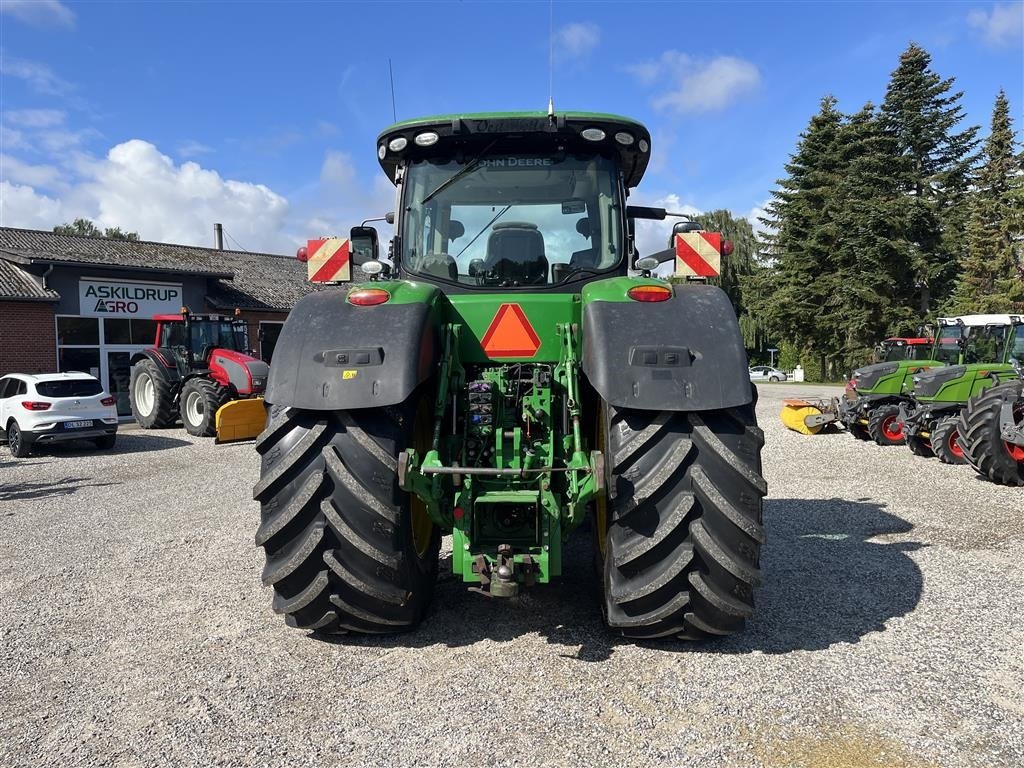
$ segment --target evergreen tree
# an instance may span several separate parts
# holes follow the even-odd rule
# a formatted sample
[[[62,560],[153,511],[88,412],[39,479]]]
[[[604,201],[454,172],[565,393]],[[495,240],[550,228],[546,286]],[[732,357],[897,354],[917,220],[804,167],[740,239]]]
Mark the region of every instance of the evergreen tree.
[[[931,57],[924,49],[912,43],[901,56],[898,67],[892,74],[881,110],[883,125],[896,142],[899,160],[892,169],[904,194],[904,213],[898,217],[903,230],[903,239],[913,244],[912,269],[920,290],[919,310],[922,316],[927,314],[931,306],[946,300],[954,285],[966,237],[967,208],[965,204],[971,167],[976,159],[977,127],[954,131],[963,119],[962,92],[952,92],[954,78],[943,79],[930,69]]]
[[[1014,154],[1014,135],[1008,100],[1001,90],[995,101],[990,134],[984,145],[983,163],[975,175],[967,249],[962,260],[962,272],[949,311],[956,314],[1020,311],[1024,310],[1024,215],[1021,208],[1024,203],[1024,171],[1020,157]]]
[[[869,103],[844,123],[840,135],[844,171],[836,196],[839,202],[836,223],[841,235],[834,253],[830,302],[831,311],[823,313],[822,321],[828,323],[833,337],[828,349],[836,366],[847,368],[863,359],[879,339],[913,329],[915,324],[914,301],[916,292],[912,268],[913,248],[901,235],[901,197],[891,170],[896,157],[896,144],[892,136],[884,131],[873,104]]]
[[[819,112],[812,118],[786,168],[787,178],[779,181],[763,221],[771,233],[765,239],[764,253],[773,271],[748,281],[751,295],[757,297],[756,311],[770,327],[801,348],[815,351],[819,355],[820,371],[824,376],[829,333],[820,322],[821,309],[829,300],[831,259],[838,232],[835,226],[836,201],[835,195],[842,169],[840,138],[842,117],[832,96],[822,98]]]

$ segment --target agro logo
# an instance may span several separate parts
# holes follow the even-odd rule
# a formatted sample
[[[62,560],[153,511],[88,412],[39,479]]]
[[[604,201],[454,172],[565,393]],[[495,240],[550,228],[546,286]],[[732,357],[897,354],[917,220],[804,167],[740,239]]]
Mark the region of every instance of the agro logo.
[[[137,313],[139,309],[138,303],[133,301],[122,301],[106,300],[100,299],[96,304],[93,310],[95,312],[118,313],[118,312]]]

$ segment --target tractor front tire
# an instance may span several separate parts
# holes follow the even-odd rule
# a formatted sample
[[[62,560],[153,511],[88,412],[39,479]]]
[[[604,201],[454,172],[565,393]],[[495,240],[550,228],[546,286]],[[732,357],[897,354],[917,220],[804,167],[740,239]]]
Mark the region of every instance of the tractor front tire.
[[[753,612],[753,591],[760,582],[759,553],[765,538],[760,509],[767,487],[761,472],[760,455],[764,440],[751,405],[706,412],[657,412],[621,409],[605,404],[600,415],[601,442],[606,461],[607,497],[597,501],[597,532],[603,564],[605,621],[615,632],[634,638],[677,637],[694,640],[740,632]]]
[[[214,436],[216,432],[216,413],[220,407],[232,399],[229,391],[211,379],[203,377],[194,377],[186,381],[179,396],[180,417],[186,430],[191,436],[206,437]]]
[[[871,437],[866,427],[858,422],[848,425],[848,430],[853,437],[859,440],[865,441],[869,441]]]
[[[958,465],[967,463],[963,449],[959,442],[958,416],[947,416],[938,420],[932,428],[930,442],[935,455],[942,463]]]
[[[867,430],[871,438],[880,446],[905,445],[905,433],[903,427],[899,423],[899,408],[894,405],[886,405],[873,409],[870,413]]]
[[[137,423],[144,429],[172,427],[177,419],[174,410],[174,395],[171,385],[151,360],[144,359],[131,368],[129,391],[132,414]]]
[[[928,440],[918,435],[908,435],[906,439],[906,443],[910,451],[917,456],[928,458],[932,458],[936,455],[931,446]]]
[[[1017,425],[1024,419],[1024,380],[990,387],[972,398],[960,415],[958,424],[959,438],[967,462],[981,475],[998,484],[1010,486],[1024,486],[1024,448],[1007,442],[1002,439],[999,425],[1000,413],[1003,403],[1009,401]]]
[[[330,412],[271,407],[269,424],[255,444],[261,457],[261,475],[253,496],[261,503],[261,523],[254,539],[267,555],[262,584],[273,587],[273,609],[285,615],[287,625],[327,633],[393,633],[416,628],[428,610],[437,576],[440,530],[429,519],[420,499],[398,488],[397,455],[408,447],[429,448],[432,420],[425,400],[387,408]]]

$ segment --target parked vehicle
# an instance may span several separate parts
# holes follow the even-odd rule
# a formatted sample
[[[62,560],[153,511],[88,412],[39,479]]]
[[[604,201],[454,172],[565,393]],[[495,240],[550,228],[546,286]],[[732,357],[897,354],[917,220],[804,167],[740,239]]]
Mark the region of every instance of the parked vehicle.
[[[778,382],[786,381],[788,378],[787,374],[782,371],[772,367],[766,366],[754,366],[749,369],[750,376],[750,380],[755,382],[759,381]]]
[[[425,616],[438,574],[441,536],[452,534],[450,566],[457,580],[496,599],[556,580],[571,556],[576,571],[588,570],[563,543],[590,515],[604,620],[616,633],[635,638],[710,638],[739,632],[753,612],[762,542],[762,437],[754,413],[755,387],[742,373],[748,362],[734,310],[723,290],[698,281],[712,276],[732,245],[688,220],[672,225],[672,248],[639,259],[633,244],[636,220],[666,220],[667,210],[627,205],[627,191],[639,184],[650,156],[650,135],[641,123],[609,114],[540,112],[445,116],[400,122],[382,132],[376,146],[382,167],[398,194],[389,262],[380,262],[376,230],[361,225],[346,238],[313,239],[300,253],[313,280],[345,282],[359,270],[370,279],[312,292],[298,301],[281,330],[267,389],[271,420],[255,444],[262,464],[254,495],[262,507],[256,542],[266,553],[262,584],[273,587],[273,608],[293,627],[325,632],[388,633],[413,629]],[[659,264],[673,261],[677,284],[651,276]]]
[[[180,416],[187,433],[196,436],[214,436],[218,429],[217,414],[227,404],[232,404],[234,427],[245,426],[232,439],[257,436],[265,424],[266,416],[261,396],[266,384],[269,368],[266,363],[249,355],[244,323],[233,318],[214,315],[194,315],[184,307],[181,314],[156,315],[156,338],[153,346],[134,355],[131,360],[130,398],[133,416],[142,429],[171,427]]]
[[[92,440],[98,449],[111,449],[115,445],[118,420],[116,409],[116,398],[104,391],[100,382],[89,374],[77,372],[33,375],[13,373],[0,378],[0,438],[6,441],[13,456],[21,458],[30,455],[33,445],[79,440]]]

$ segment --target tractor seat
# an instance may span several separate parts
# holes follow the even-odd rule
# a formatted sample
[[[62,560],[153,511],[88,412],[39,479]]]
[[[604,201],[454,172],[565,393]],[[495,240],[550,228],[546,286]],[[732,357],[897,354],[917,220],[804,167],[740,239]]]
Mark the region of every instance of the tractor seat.
[[[544,238],[535,224],[524,222],[505,222],[493,226],[487,245],[486,255],[482,269],[489,279],[502,283],[511,282],[521,285],[533,285],[546,283],[549,265],[545,252]]]

